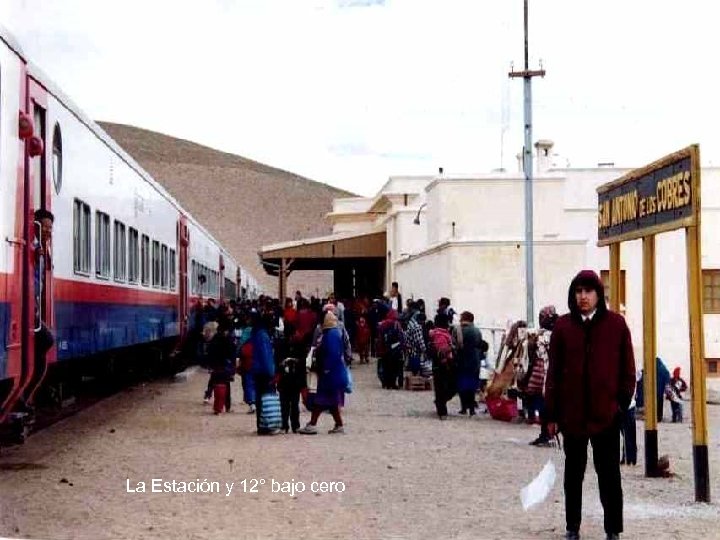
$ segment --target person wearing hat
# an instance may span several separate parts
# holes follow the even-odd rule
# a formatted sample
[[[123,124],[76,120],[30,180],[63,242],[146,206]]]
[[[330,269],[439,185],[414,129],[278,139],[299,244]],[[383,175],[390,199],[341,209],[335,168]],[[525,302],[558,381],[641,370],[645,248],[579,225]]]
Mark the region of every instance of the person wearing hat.
[[[635,365],[631,335],[624,318],[619,314],[609,311],[604,301],[604,287],[598,275],[592,270],[582,270],[571,282],[568,294],[569,313],[562,316],[556,321],[550,341],[549,364],[545,390],[545,410],[548,422],[548,436],[553,437],[558,431],[562,433],[565,456],[564,483],[567,539],[578,539],[581,521],[582,501],[582,487],[587,461],[587,447],[589,442],[593,447],[593,457],[604,514],[604,527],[607,539],[617,539],[623,530],[623,501],[620,470],[620,439],[619,432],[622,415],[629,407],[635,387]]]
[[[338,325],[337,317],[332,309],[325,310],[322,326],[322,334],[317,346],[316,354],[317,362],[315,367],[318,377],[317,391],[312,410],[310,421],[297,432],[301,434],[313,435],[317,433],[317,422],[322,412],[328,409],[336,424],[328,433],[333,434],[344,434],[343,422],[340,410],[344,405],[344,396],[349,382],[347,369],[344,363],[344,350],[345,346],[341,330]]]

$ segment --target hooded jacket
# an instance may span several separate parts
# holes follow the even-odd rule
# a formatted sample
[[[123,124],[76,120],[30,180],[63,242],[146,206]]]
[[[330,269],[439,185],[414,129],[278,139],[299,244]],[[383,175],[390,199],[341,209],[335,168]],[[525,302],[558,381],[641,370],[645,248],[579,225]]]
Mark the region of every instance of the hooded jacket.
[[[546,413],[549,422],[557,422],[561,431],[565,434],[577,436],[592,436],[605,430],[612,426],[621,410],[626,410],[631,401],[635,387],[635,364],[630,332],[623,317],[607,309],[604,298],[604,287],[596,273],[585,269],[573,279],[569,287],[568,300],[569,313],[562,316],[557,320],[551,337],[549,351],[549,364],[545,392]],[[588,322],[584,322],[575,298],[575,289],[579,286],[590,287],[597,292],[598,302],[594,316]]]

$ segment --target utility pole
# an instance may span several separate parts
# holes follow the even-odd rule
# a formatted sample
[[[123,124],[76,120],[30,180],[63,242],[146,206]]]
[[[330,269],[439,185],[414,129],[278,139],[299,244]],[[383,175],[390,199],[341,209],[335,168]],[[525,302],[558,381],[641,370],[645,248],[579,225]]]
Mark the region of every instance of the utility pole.
[[[520,71],[510,71],[509,78],[524,78],[524,135],[523,166],[525,174],[525,242],[526,264],[526,301],[527,311],[526,318],[528,327],[534,327],[534,282],[533,259],[533,195],[532,124],[532,99],[531,86],[532,78],[538,76],[545,77],[545,69],[529,70],[528,35],[528,0],[524,0],[524,69]]]

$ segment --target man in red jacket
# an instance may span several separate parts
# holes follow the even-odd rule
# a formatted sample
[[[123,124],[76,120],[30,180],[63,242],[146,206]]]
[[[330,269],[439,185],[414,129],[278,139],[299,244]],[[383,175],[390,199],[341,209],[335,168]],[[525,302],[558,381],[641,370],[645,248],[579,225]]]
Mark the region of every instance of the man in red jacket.
[[[565,461],[564,481],[567,539],[579,539],[582,502],[582,487],[587,461],[588,441],[593,445],[593,457],[604,514],[604,527],[607,539],[617,539],[623,528],[623,510],[620,468],[619,427],[620,414],[629,407],[635,386],[635,365],[630,332],[622,316],[607,309],[604,299],[604,288],[597,273],[584,269],[571,282],[568,301],[570,313],[558,318],[550,341],[549,366],[545,392],[546,410],[549,422],[548,430],[551,437],[559,431],[563,434]]]

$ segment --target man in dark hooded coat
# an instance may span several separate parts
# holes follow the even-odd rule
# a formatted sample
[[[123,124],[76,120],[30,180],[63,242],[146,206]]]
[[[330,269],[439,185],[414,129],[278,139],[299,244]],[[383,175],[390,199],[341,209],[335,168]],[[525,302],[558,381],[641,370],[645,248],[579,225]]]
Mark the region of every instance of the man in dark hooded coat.
[[[549,366],[545,392],[546,413],[548,418],[548,430],[551,437],[559,430],[563,435],[565,457],[564,483],[567,539],[579,539],[582,502],[582,487],[587,461],[588,441],[593,445],[593,457],[604,514],[604,526],[607,539],[617,539],[623,528],[623,510],[620,468],[619,430],[621,414],[630,404],[635,386],[635,365],[630,332],[623,317],[607,309],[604,299],[604,287],[597,273],[584,269],[571,282],[568,297],[570,313],[558,318],[550,341]]]

